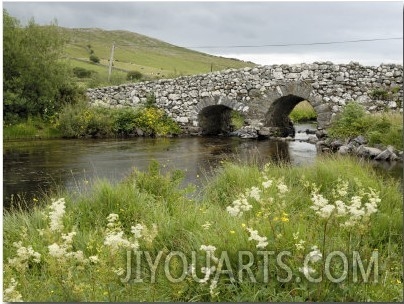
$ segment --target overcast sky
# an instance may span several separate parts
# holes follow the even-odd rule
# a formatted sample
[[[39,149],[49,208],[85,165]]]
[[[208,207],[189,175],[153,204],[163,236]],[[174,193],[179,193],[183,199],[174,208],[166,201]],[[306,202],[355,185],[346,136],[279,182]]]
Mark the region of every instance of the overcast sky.
[[[109,30],[126,30],[156,38],[175,45],[186,47],[211,54],[248,60],[261,64],[287,64],[320,61],[331,61],[335,63],[345,63],[356,61],[366,65],[378,65],[382,63],[403,63],[403,39],[352,43],[288,46],[244,47],[280,44],[297,44],[333,42],[369,39],[403,38],[403,1],[339,2],[274,2],[270,1],[258,2],[93,2],[14,2],[4,1],[3,6],[12,16],[16,17],[23,23],[33,17],[38,24],[48,24],[55,18],[60,26],[74,28],[101,28]],[[194,48],[214,45],[215,48]]]

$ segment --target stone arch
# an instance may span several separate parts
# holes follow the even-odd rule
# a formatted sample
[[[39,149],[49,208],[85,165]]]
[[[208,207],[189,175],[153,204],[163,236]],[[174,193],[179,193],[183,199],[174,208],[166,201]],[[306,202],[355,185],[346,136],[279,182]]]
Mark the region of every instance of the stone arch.
[[[216,96],[214,97],[205,97],[201,102],[197,104],[196,109],[198,113],[198,125],[203,135],[214,135],[225,134],[233,131],[231,125],[231,114],[232,110],[242,113],[248,110],[248,107],[241,103],[222,96]]]
[[[304,82],[290,82],[279,86],[276,89],[271,95],[272,102],[265,115],[264,125],[268,127],[273,127],[277,129],[280,136],[294,135],[294,129],[293,124],[288,116],[296,105],[306,99],[313,107],[317,115],[317,122],[319,127],[323,127],[329,124],[331,110],[330,106],[324,102],[322,97],[313,91],[311,84]]]

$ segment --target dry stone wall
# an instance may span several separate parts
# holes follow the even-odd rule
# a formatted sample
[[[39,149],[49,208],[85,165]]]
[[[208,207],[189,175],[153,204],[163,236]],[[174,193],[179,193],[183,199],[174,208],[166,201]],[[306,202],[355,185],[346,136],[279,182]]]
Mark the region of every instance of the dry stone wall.
[[[307,100],[311,103],[318,115],[318,123],[320,127],[327,127],[333,118],[348,101],[355,101],[363,105],[370,112],[381,111],[387,109],[402,112],[403,90],[402,92],[403,70],[402,65],[384,64],[376,67],[370,66],[365,66],[352,62],[348,64],[334,64],[330,62],[316,63],[309,64],[258,66],[253,68],[233,69],[205,74],[122,85],[92,89],[87,90],[87,95],[90,102],[93,106],[114,107],[135,107],[144,104],[149,94],[154,94],[156,101],[156,106],[165,110],[169,116],[179,122],[185,132],[198,132],[201,128],[200,121],[205,109],[209,107],[218,106],[218,110],[226,108],[236,110],[243,114],[249,124],[260,127],[271,126],[278,127],[281,121],[287,121],[287,116],[296,104],[303,100]]]

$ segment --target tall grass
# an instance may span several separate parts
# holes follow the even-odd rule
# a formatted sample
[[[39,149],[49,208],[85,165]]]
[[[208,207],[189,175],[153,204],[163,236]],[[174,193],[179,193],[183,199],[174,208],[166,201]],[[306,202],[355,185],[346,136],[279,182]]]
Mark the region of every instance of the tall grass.
[[[44,139],[57,138],[61,136],[59,131],[56,126],[52,123],[43,121],[42,119],[38,118],[29,117],[27,121],[14,124],[7,125],[3,125],[3,140],[26,139],[26,140],[33,139]]]
[[[289,115],[290,119],[295,123],[300,122],[311,121],[316,119],[317,115],[314,109],[308,101],[304,100],[295,106],[291,113]]]
[[[227,163],[207,183],[203,197],[198,202],[186,195],[193,188],[179,189],[182,174],[177,171],[162,172],[162,168],[155,162],[151,163],[148,172],[135,171],[120,184],[114,185],[101,180],[77,197],[66,193],[60,193],[66,198],[65,213],[60,217],[63,228],[59,231],[50,231],[49,207],[37,207],[29,211],[11,211],[4,214],[4,289],[12,285],[12,277],[18,283],[13,291],[25,301],[121,301],[227,301],[231,302],[248,301],[286,302],[291,301],[402,301],[402,196],[397,181],[379,178],[366,163],[354,159],[325,158],[308,167],[293,167],[285,165],[245,166]],[[226,273],[220,275],[216,288],[211,277],[206,284],[196,282],[188,276],[174,283],[167,279],[163,262],[156,269],[156,281],[152,283],[151,271],[145,256],[141,256],[141,282],[131,281],[127,283],[121,281],[126,275],[126,248],[114,251],[105,241],[109,230],[123,231],[123,237],[129,240],[131,227],[141,223],[145,237],[137,239],[140,251],[148,251],[153,262],[160,254],[163,261],[172,252],[182,252],[190,263],[192,250],[197,253],[197,276],[203,278],[199,270],[206,261],[202,245],[216,246],[215,255],[220,258],[222,252],[228,252],[228,266],[234,269],[239,265],[238,251],[248,251],[257,259],[257,242],[251,239],[247,227],[255,230],[269,242],[264,250],[279,252],[286,249],[292,254],[283,260],[291,269],[294,279],[280,283],[276,276],[286,277],[286,273],[276,261],[276,255],[269,257],[268,282],[263,282],[262,268],[255,262],[250,269],[257,279],[254,284],[245,272],[242,280],[235,272],[236,281],[231,281]],[[306,254],[310,253],[315,244],[321,249],[323,260],[312,265],[317,271],[315,277],[319,276],[327,253],[338,250],[346,254],[351,264],[352,250],[360,251],[365,270],[372,252],[379,250],[377,282],[373,282],[373,270],[370,282],[353,282],[351,268],[346,280],[335,284],[326,279],[319,283],[308,282],[299,270]],[[376,213],[353,229],[340,228],[341,218],[333,216],[324,229],[325,220],[311,210],[313,189],[318,188],[320,193],[331,201],[339,185],[348,182],[346,197],[361,196],[365,202],[366,193],[373,189],[381,200]],[[240,216],[232,217],[227,210],[241,194],[249,192],[253,186],[262,189],[259,202],[246,196],[253,208]],[[19,262],[27,267],[18,268],[8,260],[17,256],[17,248],[30,246],[42,256],[39,264],[30,259]],[[67,247],[67,253],[57,258],[50,255],[49,245],[64,244],[60,234],[75,231],[71,247]],[[181,259],[176,256],[169,265],[172,276],[178,278],[183,272]],[[331,266],[334,276],[340,276],[342,264],[336,258]],[[86,262],[70,255],[81,250]],[[111,223],[107,218],[112,213],[119,217],[118,222]],[[157,235],[151,236],[152,224],[157,225]],[[263,180],[272,180],[272,185],[264,188]],[[299,241],[304,247],[297,249]],[[132,262],[133,271],[138,267]]]
[[[347,104],[332,124],[328,131],[328,133],[331,137],[347,139],[362,135],[366,137],[370,144],[392,145],[398,149],[403,149],[403,117],[401,113],[389,112],[371,114],[367,114],[364,109],[360,104],[353,102]]]

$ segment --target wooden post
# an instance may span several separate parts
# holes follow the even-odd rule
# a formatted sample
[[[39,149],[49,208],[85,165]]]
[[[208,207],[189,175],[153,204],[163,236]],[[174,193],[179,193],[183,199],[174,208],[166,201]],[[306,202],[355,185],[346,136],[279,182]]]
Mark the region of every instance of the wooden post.
[[[109,65],[108,81],[109,83],[110,81],[112,71],[112,67],[114,52],[115,46],[115,42],[113,42],[112,49],[111,48],[111,53]]]

